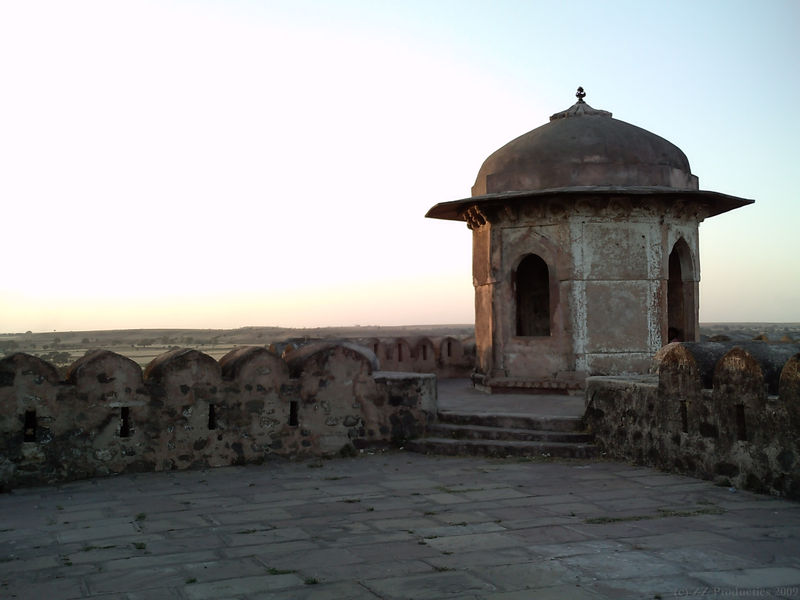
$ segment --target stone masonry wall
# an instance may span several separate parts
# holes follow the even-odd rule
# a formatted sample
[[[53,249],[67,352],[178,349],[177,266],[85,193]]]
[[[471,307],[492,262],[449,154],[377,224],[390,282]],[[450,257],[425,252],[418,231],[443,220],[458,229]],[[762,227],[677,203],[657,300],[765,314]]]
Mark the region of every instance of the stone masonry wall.
[[[800,499],[800,344],[734,343],[672,343],[661,349],[654,358],[653,375],[637,377],[592,377],[587,380],[585,422],[596,435],[597,444],[609,456],[711,480],[723,485]]]
[[[104,350],[91,351],[73,364],[63,382],[54,366],[29,354],[15,353],[0,360],[0,489],[134,471],[155,471],[259,463],[272,456],[321,456],[351,452],[369,445],[395,443],[421,435],[436,412],[436,375],[380,372],[375,355],[367,348],[347,343],[318,343],[305,346],[283,358],[261,347],[238,347],[218,361],[193,349],[172,350],[154,359],[144,371],[129,358]]]
[[[370,338],[355,339],[347,341],[370,348],[379,360],[382,370],[387,371],[427,373],[433,373],[439,378],[465,378],[470,376],[475,366],[475,346],[474,339],[460,339],[452,336],[436,337],[423,337]]]

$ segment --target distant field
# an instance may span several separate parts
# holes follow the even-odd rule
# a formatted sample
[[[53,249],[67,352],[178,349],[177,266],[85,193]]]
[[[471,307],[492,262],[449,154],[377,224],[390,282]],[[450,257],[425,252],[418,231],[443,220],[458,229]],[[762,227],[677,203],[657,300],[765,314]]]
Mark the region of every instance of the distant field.
[[[425,336],[436,337],[451,336],[465,339],[473,335],[473,325],[457,325],[339,327],[296,329],[272,327],[247,327],[233,330],[191,329],[144,329],[96,331],[0,334],[0,355],[16,352],[27,352],[49,361],[63,369],[91,349],[105,349],[127,356],[144,367],[155,357],[173,348],[192,347],[218,359],[236,347],[254,345],[267,347],[271,344],[296,339],[384,338]],[[719,339],[723,336],[735,341],[744,341],[758,338],[773,342],[800,342],[800,323],[704,323],[700,326],[702,339]]]
[[[765,341],[776,342],[800,343],[800,323],[700,323],[701,338],[705,339],[716,336],[724,336],[729,338],[733,341],[745,341],[760,338]]]

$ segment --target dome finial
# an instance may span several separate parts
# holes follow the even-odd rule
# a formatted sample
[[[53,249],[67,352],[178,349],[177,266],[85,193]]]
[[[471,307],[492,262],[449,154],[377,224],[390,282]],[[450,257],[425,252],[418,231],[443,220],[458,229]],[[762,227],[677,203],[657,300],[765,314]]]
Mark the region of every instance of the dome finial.
[[[578,87],[576,92],[577,102],[566,110],[555,114],[550,117],[551,122],[558,119],[571,117],[592,116],[612,117],[612,113],[608,111],[594,109],[583,100],[586,95],[583,87]]]

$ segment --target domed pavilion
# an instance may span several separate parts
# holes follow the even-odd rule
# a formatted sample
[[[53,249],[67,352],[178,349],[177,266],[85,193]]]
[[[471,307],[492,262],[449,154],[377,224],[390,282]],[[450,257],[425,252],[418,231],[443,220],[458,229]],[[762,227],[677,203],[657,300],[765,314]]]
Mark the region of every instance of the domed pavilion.
[[[514,389],[563,393],[581,389],[586,375],[645,373],[656,350],[671,340],[694,341],[698,339],[699,223],[707,218],[753,203],[746,199],[699,189],[698,178],[692,174],[687,157],[676,145],[648,131],[612,117],[610,112],[594,109],[585,102],[583,88],[578,88],[578,101],[568,109],[550,116],[550,122],[514,139],[488,157],[479,170],[470,198],[436,204],[425,216],[466,222],[473,235],[473,281],[475,289],[476,386],[491,392]]]

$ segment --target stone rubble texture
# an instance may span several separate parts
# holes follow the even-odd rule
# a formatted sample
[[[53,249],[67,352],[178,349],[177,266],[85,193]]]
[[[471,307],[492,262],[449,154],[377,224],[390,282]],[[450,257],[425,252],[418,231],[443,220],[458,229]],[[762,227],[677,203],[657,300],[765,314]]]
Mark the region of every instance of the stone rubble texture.
[[[800,344],[735,343],[672,343],[661,349],[653,359],[654,374],[637,377],[590,377],[587,381],[585,423],[594,434],[597,446],[609,456],[714,481],[723,485],[800,499]]]
[[[63,382],[54,366],[30,355],[19,353],[0,359],[0,485],[1,489],[133,471],[160,471],[264,462],[273,456],[310,456],[349,453],[369,445],[395,443],[423,434],[436,409],[436,378],[432,374],[379,372],[377,359],[368,348],[345,342],[311,344],[289,354],[286,360],[260,347],[237,348],[218,361],[194,349],[178,349],[162,354],[143,371],[130,359],[108,351],[93,351],[72,364]]]

